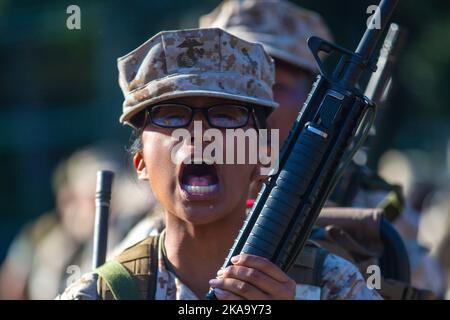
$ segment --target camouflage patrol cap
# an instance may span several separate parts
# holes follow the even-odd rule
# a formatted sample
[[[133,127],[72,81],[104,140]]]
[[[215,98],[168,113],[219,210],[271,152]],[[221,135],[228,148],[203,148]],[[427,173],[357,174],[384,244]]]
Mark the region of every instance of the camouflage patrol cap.
[[[160,32],[130,53],[118,59],[119,82],[125,98],[123,105],[123,112],[120,118],[121,123],[132,125],[130,119],[149,105],[165,100],[179,97],[192,96],[206,96],[219,97],[252,103],[270,108],[279,106],[273,99],[272,87],[274,83],[274,66],[273,59],[266,53],[261,45],[245,41],[218,28],[170,31]]]
[[[237,36],[249,41],[262,43],[265,49],[271,56],[312,72],[317,72],[316,62],[307,45],[306,39],[314,35],[330,41],[332,36],[319,14],[299,7],[287,1],[277,0],[228,0],[221,3],[214,11],[200,18],[200,27],[219,27]]]

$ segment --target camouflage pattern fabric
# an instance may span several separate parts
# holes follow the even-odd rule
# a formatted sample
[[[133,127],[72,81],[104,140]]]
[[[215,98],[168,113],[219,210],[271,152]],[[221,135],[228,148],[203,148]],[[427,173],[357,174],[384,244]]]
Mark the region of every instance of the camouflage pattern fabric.
[[[261,45],[245,41],[217,28],[207,28],[160,32],[130,53],[118,59],[119,83],[125,98],[123,105],[123,111],[120,122],[132,125],[129,121],[132,117],[150,105],[164,100],[188,96],[208,96],[226,98],[256,104],[270,108],[279,106],[273,99],[272,87],[274,83],[274,64],[272,58],[266,53]]]
[[[261,43],[266,51],[273,57],[310,71],[314,73],[318,71],[315,60],[308,47],[306,42],[309,37],[314,35],[332,42],[331,34],[320,15],[316,13],[299,7],[289,1],[275,0],[229,0],[223,2],[211,13],[200,18],[199,27],[219,27],[239,37],[248,41]]]
[[[377,292],[368,288],[364,279],[356,267],[349,262],[333,254],[329,254],[325,260],[320,288],[308,285],[298,284],[296,292],[296,299],[301,300],[310,300],[314,299],[331,300],[380,300],[381,298]],[[168,270],[165,264],[163,256],[163,251],[160,247],[158,255],[159,259],[158,263],[157,286],[155,296],[156,300],[197,300],[198,298],[176,275]],[[89,273],[82,276],[82,278],[67,288],[65,292],[58,296],[56,299],[65,300],[99,300],[97,275],[93,273]]]

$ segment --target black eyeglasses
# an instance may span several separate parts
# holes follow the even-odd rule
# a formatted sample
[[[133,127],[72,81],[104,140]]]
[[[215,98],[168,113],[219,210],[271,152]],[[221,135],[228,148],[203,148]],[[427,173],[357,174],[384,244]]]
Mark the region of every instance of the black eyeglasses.
[[[221,104],[215,105],[205,108],[194,108],[187,105],[175,103],[167,103],[151,106],[146,111],[146,121],[150,120],[152,124],[160,127],[169,128],[180,128],[189,126],[194,116],[195,112],[201,112],[207,120],[210,126],[216,128],[234,129],[243,127],[248,124],[250,114],[254,110],[252,107],[230,104]]]

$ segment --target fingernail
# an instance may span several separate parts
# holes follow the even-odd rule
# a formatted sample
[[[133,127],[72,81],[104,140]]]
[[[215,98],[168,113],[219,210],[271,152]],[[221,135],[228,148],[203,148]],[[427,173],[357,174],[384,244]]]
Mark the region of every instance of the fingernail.
[[[231,262],[235,264],[236,263],[239,261],[239,257],[241,256],[238,255],[236,256],[235,256],[231,258]]]
[[[221,276],[225,271],[224,269],[220,269],[219,271],[218,269],[217,276]]]
[[[223,297],[225,296],[225,292],[221,289],[219,288],[215,288],[214,291],[215,295],[219,298]]]
[[[212,286],[218,285],[219,281],[218,279],[212,279],[209,281],[209,285]]]

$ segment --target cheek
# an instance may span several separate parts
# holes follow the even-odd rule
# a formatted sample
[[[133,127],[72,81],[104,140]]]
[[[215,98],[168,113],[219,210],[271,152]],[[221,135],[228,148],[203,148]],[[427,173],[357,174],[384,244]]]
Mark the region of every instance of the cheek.
[[[171,137],[166,135],[159,132],[149,131],[145,131],[142,137],[144,160],[151,160],[156,158],[156,154],[163,156],[168,153],[170,156],[170,150],[169,150],[171,143]]]
[[[292,87],[278,90],[274,90],[274,98],[280,105],[278,109],[288,110],[292,112],[298,113],[300,111],[308,93],[302,86],[298,87]]]
[[[270,128],[279,130],[279,146],[281,147],[282,144],[287,137],[289,133],[298,114],[298,110],[295,108],[289,108],[280,105],[280,107],[271,114],[267,120],[267,123]]]
[[[290,95],[287,91],[275,90],[274,93],[274,97],[275,101],[279,103],[279,107],[276,110],[276,111],[282,108],[293,108],[295,104],[295,102],[291,94]]]
[[[247,199],[251,182],[257,169],[257,165],[225,165],[222,171],[222,175],[223,174],[226,193],[225,197],[227,197],[230,204],[234,203],[243,199]]]
[[[298,115],[302,108],[303,104],[306,99],[308,92],[304,84],[299,84],[297,91],[295,88],[280,90],[274,90],[274,94],[275,100],[279,103],[279,107],[270,115],[267,121],[268,125],[272,128],[280,129],[280,141],[281,143],[286,139],[293,124]]]
[[[149,179],[152,189],[156,195],[160,194],[164,194],[165,197],[174,187],[176,172],[176,167],[171,158],[171,152],[176,142],[169,136],[161,133],[148,131],[144,133],[142,138],[143,146],[143,155]]]

